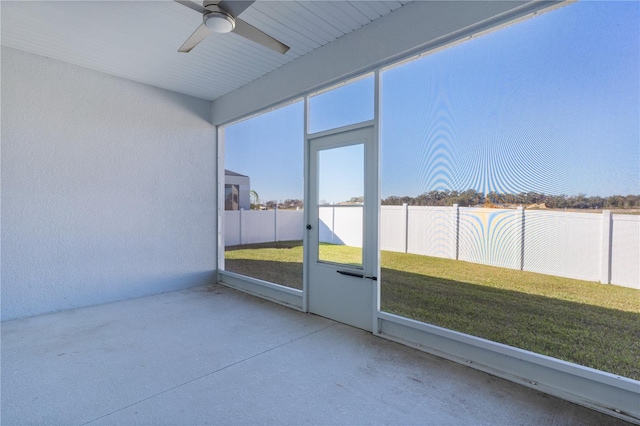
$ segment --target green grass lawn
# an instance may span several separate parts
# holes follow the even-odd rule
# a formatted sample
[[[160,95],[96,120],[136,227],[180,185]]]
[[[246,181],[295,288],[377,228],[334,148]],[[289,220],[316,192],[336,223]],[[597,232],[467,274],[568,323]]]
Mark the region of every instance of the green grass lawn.
[[[381,298],[382,310],[432,324],[631,378],[640,380],[640,291],[623,287],[520,271],[446,259],[383,251],[381,255]],[[225,256],[227,270],[296,288],[302,288],[302,247],[300,242],[285,242],[228,247]],[[326,244],[321,247],[323,259],[348,263],[359,262],[359,249]]]

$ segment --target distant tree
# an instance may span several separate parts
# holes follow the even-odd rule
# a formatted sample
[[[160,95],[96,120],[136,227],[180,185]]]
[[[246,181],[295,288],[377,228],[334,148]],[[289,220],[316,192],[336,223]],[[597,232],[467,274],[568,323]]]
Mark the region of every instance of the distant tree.
[[[494,191],[491,191],[486,195],[484,205],[485,203],[490,204],[502,204],[503,202],[502,195]]]
[[[381,200],[381,204],[384,205],[402,205],[403,203],[401,197],[395,196],[390,196],[386,198]]]
[[[297,208],[303,208],[304,204],[302,200],[296,199],[286,199],[283,203],[283,207],[288,209]]]
[[[250,209],[255,210],[255,209],[259,209],[259,206],[260,202],[258,193],[254,190],[250,190]]]
[[[536,192],[527,192],[525,198],[525,204],[539,204],[543,202],[544,200],[544,194],[540,194]]]
[[[600,209],[604,208],[605,203],[605,199],[599,196],[592,196],[594,197],[589,197],[589,207],[593,209]]]
[[[626,198],[619,195],[615,195],[607,198],[607,202],[606,203],[607,207],[614,208],[618,208],[623,206],[625,201],[624,198]]]
[[[456,201],[459,206],[464,207],[483,205],[485,204],[485,196],[481,193],[471,189],[469,189],[459,194]],[[449,204],[452,205],[453,203]]]

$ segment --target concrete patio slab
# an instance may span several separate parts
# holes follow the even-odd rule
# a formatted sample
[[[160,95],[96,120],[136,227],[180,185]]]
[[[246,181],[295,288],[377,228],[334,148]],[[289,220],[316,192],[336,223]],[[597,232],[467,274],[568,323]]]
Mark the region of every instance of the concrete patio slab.
[[[617,425],[625,422],[489,375],[374,336],[363,331],[316,316],[302,313],[216,285],[2,323],[2,424],[404,424],[488,424]]]

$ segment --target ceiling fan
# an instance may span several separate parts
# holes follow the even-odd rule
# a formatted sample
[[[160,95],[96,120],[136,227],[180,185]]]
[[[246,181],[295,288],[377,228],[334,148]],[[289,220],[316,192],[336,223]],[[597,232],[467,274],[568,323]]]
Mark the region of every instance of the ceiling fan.
[[[242,20],[237,17],[255,1],[243,1],[223,0],[203,1],[202,6],[189,0],[173,0],[193,10],[202,14],[203,22],[179,49],[178,51],[186,53],[190,51],[213,32],[218,33],[224,33],[233,32],[245,38],[283,54],[290,50],[288,46]]]

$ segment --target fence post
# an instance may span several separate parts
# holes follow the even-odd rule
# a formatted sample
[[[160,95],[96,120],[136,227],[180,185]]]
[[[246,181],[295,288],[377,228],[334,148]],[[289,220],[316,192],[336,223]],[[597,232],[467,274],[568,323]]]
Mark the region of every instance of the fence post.
[[[244,208],[240,208],[239,213],[239,244],[241,245],[243,244],[242,237],[242,227],[244,216],[243,211],[244,213]]]
[[[279,207],[275,206],[274,211],[274,242],[277,242],[278,240],[278,208]]]
[[[459,204],[453,204],[453,225],[454,235],[455,241],[454,239],[452,258],[458,261],[459,257]]]
[[[519,241],[520,249],[520,255],[519,266],[521,271],[524,270],[525,242],[525,211],[523,206],[517,206],[517,214],[519,215],[520,223]]]
[[[603,284],[610,284],[611,276],[611,256],[612,224],[612,216],[610,210],[603,210],[602,219],[602,232],[601,255],[601,273],[600,282]]]
[[[331,241],[332,245],[334,243],[335,231],[335,206],[332,205],[332,215],[331,234]]]
[[[408,247],[409,229],[408,210],[408,206],[407,202],[402,204],[403,210],[403,224],[402,222],[403,229],[403,233],[404,237],[403,242],[403,251],[404,253],[408,253]]]

